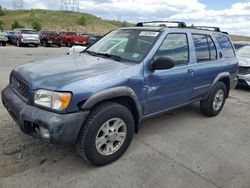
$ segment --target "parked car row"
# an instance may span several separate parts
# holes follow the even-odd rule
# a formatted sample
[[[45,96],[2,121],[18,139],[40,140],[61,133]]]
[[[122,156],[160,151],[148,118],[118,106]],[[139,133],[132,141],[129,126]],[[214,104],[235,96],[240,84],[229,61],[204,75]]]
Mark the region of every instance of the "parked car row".
[[[0,36],[0,42],[3,46],[6,45],[6,42],[13,44],[20,47],[20,46],[27,45],[32,45],[36,47],[40,44],[44,46],[45,47],[49,47],[53,45],[60,47],[64,45],[71,47],[74,45],[80,45],[87,46],[91,45],[101,38],[103,36],[91,34],[83,34],[75,32],[63,32],[45,31],[37,32],[37,31],[33,29],[23,28],[18,28],[13,30],[8,30],[3,33]]]

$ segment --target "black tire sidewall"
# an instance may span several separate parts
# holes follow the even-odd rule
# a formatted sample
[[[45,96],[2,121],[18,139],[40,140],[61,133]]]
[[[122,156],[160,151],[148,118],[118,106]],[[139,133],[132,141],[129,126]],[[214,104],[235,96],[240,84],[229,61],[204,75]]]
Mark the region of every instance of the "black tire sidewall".
[[[106,111],[103,112],[92,124],[85,138],[84,144],[85,148],[84,149],[87,160],[96,165],[104,165],[112,162],[118,159],[127,149],[133,137],[134,129],[134,122],[133,117],[129,110],[124,107],[123,108],[116,106],[118,107],[113,106],[112,110]],[[101,155],[97,150],[95,144],[96,135],[101,127],[107,120],[108,120],[113,118],[119,118],[123,120],[125,122],[127,130],[127,134],[124,142],[120,148],[113,154],[105,156],[106,155]]]

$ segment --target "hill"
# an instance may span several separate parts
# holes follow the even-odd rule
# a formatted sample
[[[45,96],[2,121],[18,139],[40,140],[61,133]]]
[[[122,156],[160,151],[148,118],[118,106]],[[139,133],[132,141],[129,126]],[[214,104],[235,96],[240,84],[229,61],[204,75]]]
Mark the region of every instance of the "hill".
[[[232,41],[249,41],[250,43],[250,37],[244,36],[234,35],[230,35]]]
[[[37,21],[42,24],[42,30],[63,31],[74,31],[84,33],[104,34],[111,30],[120,27],[129,26],[133,25],[129,23],[111,20],[105,20],[93,15],[85,13],[81,13],[62,11],[44,10],[40,9],[24,10],[9,10],[3,9],[4,14],[2,17],[0,13],[0,22],[3,21],[3,29],[10,29],[12,24],[14,20],[17,20],[22,26],[31,28],[32,22]],[[233,41],[250,41],[250,37],[241,36],[235,35],[230,35]],[[83,16],[86,22],[85,26],[79,25],[79,21]]]
[[[80,13],[63,11],[43,10],[39,9],[25,10],[9,10],[3,9],[4,15],[0,16],[0,20],[3,22],[3,29],[10,29],[12,24],[14,20],[17,20],[22,26],[30,28],[33,22],[36,21],[42,24],[42,30],[63,31],[75,31],[83,33],[87,33],[104,34],[111,30],[115,28],[122,27],[129,25],[128,23],[124,22],[117,21],[111,20],[104,20],[100,18],[90,14],[84,13]],[[79,21],[83,16],[86,22],[85,26],[80,25]]]

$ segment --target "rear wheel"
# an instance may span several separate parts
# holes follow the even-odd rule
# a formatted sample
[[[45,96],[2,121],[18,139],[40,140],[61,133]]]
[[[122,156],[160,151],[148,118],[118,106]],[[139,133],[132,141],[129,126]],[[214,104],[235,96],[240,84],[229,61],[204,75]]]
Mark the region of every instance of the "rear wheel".
[[[34,44],[34,47],[38,47],[38,44]]]
[[[216,83],[210,92],[210,93],[207,99],[200,102],[200,108],[202,113],[207,116],[212,117],[218,115],[222,109],[224,105],[226,99],[227,89],[224,83],[223,82],[219,82],[217,83]]]
[[[16,44],[19,48],[20,47],[22,46],[22,43],[18,40],[17,39]]]
[[[6,46],[6,42],[2,42],[2,46]]]
[[[98,166],[105,165],[110,163],[120,158],[129,146],[133,137],[134,129],[134,120],[132,115],[130,111],[125,107],[119,104],[111,102],[105,102],[98,106],[93,109],[90,114],[87,120],[84,124],[79,134],[76,146],[79,153],[83,158],[92,164]]]

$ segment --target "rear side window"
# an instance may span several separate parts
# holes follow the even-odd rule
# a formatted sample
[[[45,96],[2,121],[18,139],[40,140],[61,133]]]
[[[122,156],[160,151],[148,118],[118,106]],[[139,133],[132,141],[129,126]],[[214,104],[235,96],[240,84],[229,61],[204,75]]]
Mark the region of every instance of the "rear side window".
[[[235,53],[234,52],[233,47],[228,37],[224,35],[218,35],[220,36],[216,36],[216,38],[223,53],[223,57],[226,58],[230,58],[235,57]]]
[[[209,35],[196,34],[192,34],[193,39],[195,47],[196,52],[197,62],[199,63],[207,61],[212,61],[217,59],[217,51],[214,43],[212,39]]]
[[[184,65],[188,63],[189,59],[189,52],[187,36],[186,34],[178,33],[174,34],[168,34],[164,40],[160,47],[157,51],[155,55],[155,59],[163,56],[168,57],[174,60],[176,66],[180,65]]]

